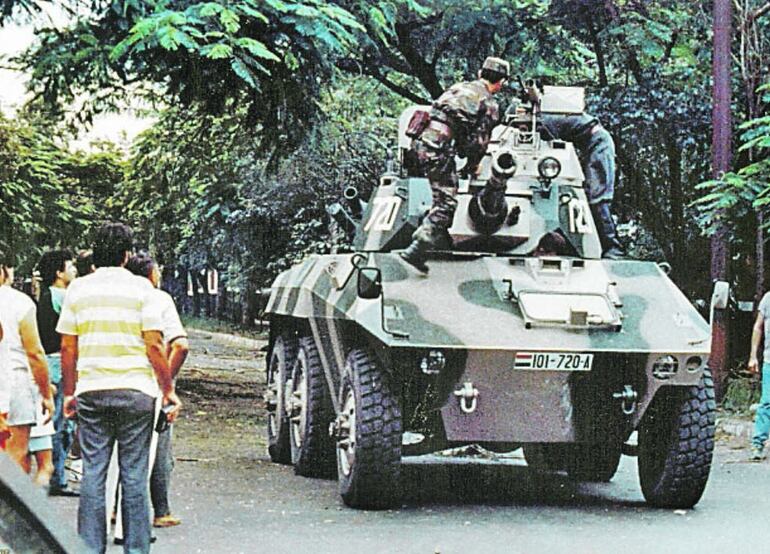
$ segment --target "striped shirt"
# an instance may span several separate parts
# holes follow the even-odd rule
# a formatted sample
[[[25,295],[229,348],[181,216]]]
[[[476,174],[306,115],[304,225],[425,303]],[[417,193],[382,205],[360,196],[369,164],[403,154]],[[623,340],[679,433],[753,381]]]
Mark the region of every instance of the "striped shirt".
[[[63,335],[74,335],[78,337],[78,376],[76,395],[86,392],[102,390],[129,389],[137,390],[154,397],[160,394],[153,370],[147,357],[142,331],[163,331],[161,309],[149,280],[139,277],[120,267],[105,267],[97,269],[93,274],[74,280],[67,289],[56,331]]]

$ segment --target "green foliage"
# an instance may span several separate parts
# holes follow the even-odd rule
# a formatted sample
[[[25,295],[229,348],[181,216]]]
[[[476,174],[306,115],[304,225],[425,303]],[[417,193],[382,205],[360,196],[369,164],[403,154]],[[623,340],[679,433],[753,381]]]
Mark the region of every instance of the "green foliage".
[[[260,147],[266,149],[299,144],[317,115],[315,102],[321,83],[328,80],[334,59],[356,44],[356,34],[364,29],[351,14],[335,4],[322,0],[307,0],[296,2],[244,0],[202,2],[117,0],[106,3],[94,3],[91,10],[75,18],[67,29],[47,29],[38,33],[39,42],[15,62],[32,73],[31,86],[53,112],[62,118],[72,102],[85,96],[85,103],[78,113],[79,123],[89,123],[96,112],[120,108],[127,100],[139,97],[155,102],[160,95],[167,101],[195,107],[198,113],[217,115],[236,110],[260,133]]]
[[[336,199],[343,184],[354,183],[365,190],[375,182],[385,152],[374,140],[394,137],[394,120],[405,102],[428,102],[456,80],[473,78],[485,55],[504,56],[516,72],[552,84],[586,86],[588,108],[615,137],[619,172],[614,206],[622,222],[633,220],[641,230],[631,252],[672,263],[675,279],[689,291],[708,281],[700,233],[718,221],[737,222],[732,234],[744,250],[751,247],[755,212],[769,202],[767,154],[770,133],[766,101],[750,112],[744,108],[748,94],[736,88],[735,120],[757,117],[743,129],[745,147],[737,155],[736,172],[697,188],[710,175],[711,2],[588,0],[165,0],[113,0],[77,12],[69,28],[39,32],[37,45],[17,61],[30,70],[41,111],[86,124],[95,112],[119,108],[125,98],[140,97],[159,107],[158,123],[136,142],[126,178],[104,176],[113,185],[94,189],[100,210],[122,210],[167,262],[196,267],[213,264],[241,284],[264,285],[279,271],[305,254],[329,249],[325,205]],[[74,197],[74,211],[89,214],[88,192]],[[8,0],[0,6],[35,7],[36,1]],[[768,30],[767,18],[757,26],[760,36]],[[88,158],[86,167],[101,167],[99,160]],[[503,109],[513,90],[501,94]],[[76,98],[83,110],[68,109]]]
[[[256,135],[242,124],[242,114],[215,116],[179,110],[166,110],[156,125],[140,137],[132,156],[127,180],[115,202],[126,207],[125,215],[140,232],[142,240],[156,252],[163,263],[198,268],[212,265],[219,268],[228,284],[249,291],[269,284],[277,273],[308,254],[330,251],[329,220],[325,207],[340,198],[342,189],[348,185],[356,186],[365,197],[377,180],[385,154],[379,136],[396,138],[396,119],[389,114],[399,113],[402,105],[387,94],[379,86],[354,80],[344,80],[320,96],[319,105],[325,119],[298,150],[272,161],[261,158],[255,151]],[[369,98],[368,107],[361,107],[361,96]],[[275,165],[275,171],[267,171],[267,165]]]
[[[84,246],[84,238],[94,220],[106,218],[109,213],[105,208],[113,187],[122,181],[122,157],[114,148],[103,145],[101,149],[89,154],[79,152],[71,153],[52,138],[50,121],[41,120],[9,119],[0,116],[0,219],[3,223],[0,233],[0,247],[10,248],[18,253],[23,267],[28,268],[36,262],[37,255],[44,247],[63,246],[75,247]]]
[[[738,152],[751,152],[753,161],[739,170],[727,173],[721,179],[705,181],[696,187],[704,193],[692,205],[698,209],[698,223],[704,235],[711,236],[721,225],[725,228],[733,241],[750,242],[752,226],[741,225],[748,220],[752,222],[754,214],[758,211],[765,211],[770,201],[770,116],[763,116],[743,123],[740,127],[743,131],[741,136],[742,142]],[[765,101],[770,103],[770,84],[760,87],[759,92],[765,92]]]

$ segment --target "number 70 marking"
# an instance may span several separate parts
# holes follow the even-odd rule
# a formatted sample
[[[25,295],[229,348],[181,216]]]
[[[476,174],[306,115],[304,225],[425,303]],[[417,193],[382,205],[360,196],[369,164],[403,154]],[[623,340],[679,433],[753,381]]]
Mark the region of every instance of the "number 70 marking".
[[[364,231],[389,231],[393,228],[399,208],[402,202],[401,198],[397,196],[389,196],[387,197],[378,197],[373,200],[373,209],[371,215],[364,228]]]

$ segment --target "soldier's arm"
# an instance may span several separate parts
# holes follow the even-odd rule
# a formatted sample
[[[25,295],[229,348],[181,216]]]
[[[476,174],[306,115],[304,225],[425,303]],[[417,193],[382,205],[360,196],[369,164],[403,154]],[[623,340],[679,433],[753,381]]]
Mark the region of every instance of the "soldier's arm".
[[[471,174],[475,174],[480,163],[486,153],[493,128],[497,125],[499,117],[497,106],[485,106],[484,111],[484,115],[473,133],[468,138],[468,144],[466,150],[466,156],[467,162],[466,169],[466,173]]]

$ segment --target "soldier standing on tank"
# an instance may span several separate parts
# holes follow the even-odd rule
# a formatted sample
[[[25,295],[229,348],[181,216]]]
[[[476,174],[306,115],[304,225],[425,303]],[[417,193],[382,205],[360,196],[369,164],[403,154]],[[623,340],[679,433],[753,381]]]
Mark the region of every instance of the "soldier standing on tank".
[[[598,232],[604,258],[616,259],[624,256],[623,249],[617,238],[616,226],[610,208],[614,195],[615,171],[615,146],[611,135],[601,124],[597,118],[589,114],[584,113],[576,115],[543,114],[543,124],[550,134],[557,138],[573,143],[578,151],[585,176],[585,191]]]
[[[466,164],[463,170],[466,175],[473,176],[486,152],[492,130],[499,121],[499,107],[493,95],[500,91],[510,74],[510,66],[508,62],[496,57],[487,57],[475,81],[456,83],[433,102],[429,118],[422,128],[413,133],[414,137],[409,154],[421,174],[427,177],[431,185],[433,200],[431,208],[414,234],[412,244],[400,254],[404,260],[423,273],[427,273],[426,257],[429,251],[450,242],[448,230],[452,223],[457,204],[458,175],[455,163],[455,156],[465,157]]]

